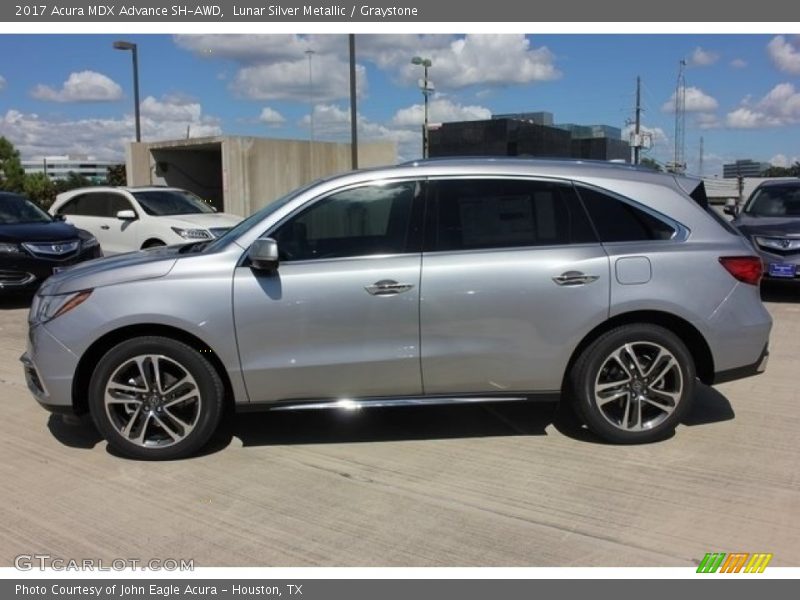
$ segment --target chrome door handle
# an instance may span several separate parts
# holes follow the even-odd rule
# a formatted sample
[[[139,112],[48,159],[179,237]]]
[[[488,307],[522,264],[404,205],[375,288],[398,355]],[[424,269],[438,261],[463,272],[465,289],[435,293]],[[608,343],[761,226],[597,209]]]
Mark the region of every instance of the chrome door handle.
[[[586,284],[596,281],[600,276],[588,275],[578,271],[568,271],[560,275],[552,278],[555,283],[561,286],[574,286]]]
[[[370,294],[376,296],[394,295],[411,290],[415,286],[412,284],[405,284],[392,280],[381,280],[364,288]]]

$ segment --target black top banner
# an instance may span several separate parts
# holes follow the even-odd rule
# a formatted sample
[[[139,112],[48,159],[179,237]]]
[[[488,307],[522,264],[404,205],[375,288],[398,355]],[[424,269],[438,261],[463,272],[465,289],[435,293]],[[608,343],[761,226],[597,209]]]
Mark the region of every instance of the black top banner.
[[[798,9],[783,0],[761,0],[756,6],[751,3],[720,2],[709,0],[673,0],[669,2],[647,3],[637,0],[624,0],[552,2],[521,2],[517,0],[393,0],[370,0],[366,2],[316,2],[287,0],[271,3],[267,0],[220,0],[216,2],[172,3],[154,0],[100,3],[77,0],[59,0],[55,2],[41,1],[1,3],[0,20],[7,22],[295,22],[303,23],[386,22],[593,22],[784,22],[797,20]]]

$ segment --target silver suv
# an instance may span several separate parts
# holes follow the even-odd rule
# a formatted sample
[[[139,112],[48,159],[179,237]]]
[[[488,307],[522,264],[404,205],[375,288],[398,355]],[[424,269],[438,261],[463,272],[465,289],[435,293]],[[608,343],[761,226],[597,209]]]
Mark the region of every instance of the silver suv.
[[[239,410],[376,406],[515,400],[569,399],[586,425],[603,439],[618,443],[649,442],[670,434],[690,407],[697,379],[709,384],[756,374],[765,368],[771,320],[758,296],[762,265],[749,243],[708,207],[702,182],[618,165],[528,160],[461,159],[428,161],[347,174],[314,183],[268,205],[217,240],[140,252],[93,261],[50,277],[31,306],[29,346],[22,360],[30,389],[40,403],[53,411],[88,412],[110,445],[126,455],[151,460],[192,455],[210,439],[227,405]]]

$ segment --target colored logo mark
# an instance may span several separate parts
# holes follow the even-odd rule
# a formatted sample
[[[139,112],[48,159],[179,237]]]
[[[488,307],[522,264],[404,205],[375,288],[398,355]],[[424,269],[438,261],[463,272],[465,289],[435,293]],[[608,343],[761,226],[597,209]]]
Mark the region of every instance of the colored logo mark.
[[[773,557],[772,553],[706,553],[703,559],[698,566],[696,573],[763,573]]]

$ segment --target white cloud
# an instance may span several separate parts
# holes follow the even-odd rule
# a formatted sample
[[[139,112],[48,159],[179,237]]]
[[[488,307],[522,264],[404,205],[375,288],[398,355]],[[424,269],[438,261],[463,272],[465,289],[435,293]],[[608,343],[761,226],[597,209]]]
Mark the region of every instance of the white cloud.
[[[690,86],[685,89],[685,110],[688,112],[710,112],[718,109],[718,101],[714,98],[696,87]],[[662,107],[662,111],[675,113],[676,94],[674,91],[670,98]]]
[[[433,62],[428,75],[439,89],[457,89],[474,85],[519,85],[557,79],[562,75],[555,65],[555,55],[546,47],[533,48],[530,40],[522,34],[471,34],[461,38],[452,38],[445,47],[432,48],[420,53]],[[416,82],[422,76],[421,67],[410,64],[410,58],[407,53],[402,59],[398,58],[391,66],[396,69],[400,64],[399,77],[406,83]]]
[[[270,107],[264,107],[261,112],[258,119],[259,121],[273,127],[281,126],[286,120],[278,111]]]
[[[55,89],[47,85],[39,84],[33,88],[31,93],[33,97],[39,100],[55,102],[108,102],[122,99],[122,88],[106,75],[90,70],[71,73],[60,89]]]
[[[525,35],[391,35],[358,35],[356,42],[357,60],[374,63],[379,69],[392,73],[400,84],[414,85],[422,75],[421,67],[410,64],[412,56],[419,55],[433,60],[429,75],[439,89],[456,89],[474,85],[516,85],[556,79],[562,75],[555,66],[555,57],[547,47],[534,47]],[[181,35],[174,38],[178,46],[204,57],[231,60],[238,64],[239,69],[230,87],[246,98],[308,100],[308,65],[306,51],[312,49],[314,99],[318,102],[327,102],[348,97],[349,65],[347,35]],[[365,94],[368,84],[364,67],[359,64],[357,77],[360,94]]]
[[[800,161],[800,156],[793,156],[790,158],[784,154],[780,153],[771,158],[769,161],[772,166],[787,168]]]
[[[782,35],[778,35],[769,42],[767,46],[770,57],[779,70],[796,75],[800,75],[800,48],[794,43]]]
[[[715,52],[698,47],[696,47],[690,57],[688,62],[690,66],[709,66],[715,63],[719,58],[719,54]]]
[[[294,60],[246,66],[239,70],[231,85],[232,89],[242,97],[260,100],[308,100],[311,96],[316,101],[329,101],[349,97],[349,64],[334,54],[314,54],[311,61],[311,82],[309,82],[309,61],[305,56]],[[365,68],[361,65],[357,65],[357,90],[359,95],[365,94],[367,85]]]
[[[142,116],[150,118],[157,122],[172,121],[195,122],[201,121],[202,115],[202,109],[199,102],[179,96],[166,96],[159,100],[152,96],[148,96],[140,103],[140,112]]]
[[[1,75],[0,76],[0,91],[4,90],[6,87],[7,83],[5,78]]]
[[[457,121],[482,120],[491,119],[491,111],[487,108],[476,105],[461,105],[447,98],[434,98],[429,104],[429,123],[437,123]],[[396,112],[391,121],[393,125],[401,127],[420,127],[424,121],[424,105],[420,103],[400,109]]]
[[[737,58],[730,61],[730,66],[734,68],[741,69],[746,68],[748,64],[746,61],[740,58]]]
[[[747,97],[743,102],[742,106],[729,113],[726,118],[726,123],[728,127],[745,129],[782,126],[800,123],[800,94],[791,83],[782,83],[777,85],[761,99],[754,104]]]
[[[65,120],[42,117],[34,113],[25,113],[12,109],[0,116],[0,136],[6,136],[17,148],[23,157],[34,157],[57,154],[90,154],[104,159],[119,160],[123,158],[126,144],[132,140],[134,133],[134,119],[131,114],[120,118],[92,118]],[[141,114],[142,138],[148,141],[185,138],[188,125],[194,138],[221,134],[221,129],[217,120],[213,118],[186,114],[186,118],[172,119],[167,117],[170,111],[166,109],[163,113]]]

